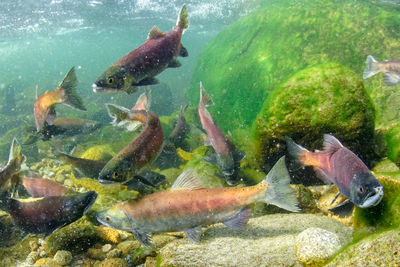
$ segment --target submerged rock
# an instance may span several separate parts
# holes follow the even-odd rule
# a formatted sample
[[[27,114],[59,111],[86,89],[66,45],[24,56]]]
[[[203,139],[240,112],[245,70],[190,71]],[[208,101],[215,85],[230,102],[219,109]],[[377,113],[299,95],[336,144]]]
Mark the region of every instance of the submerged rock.
[[[323,263],[331,257],[341,248],[340,240],[336,234],[326,230],[318,228],[308,228],[299,234],[296,238],[296,257],[303,265],[308,266],[322,266]]]
[[[373,207],[367,209],[355,208],[354,215],[354,227],[359,229],[365,227],[375,227],[381,229],[396,227],[400,227],[400,176],[399,172],[395,172],[391,173],[376,174],[378,179],[384,187],[384,195],[382,200],[377,206]]]
[[[273,91],[269,96],[260,112],[254,125],[254,131],[256,138],[256,152],[267,171],[271,168],[280,157],[285,154],[286,148],[285,136],[291,137],[299,144],[312,151],[316,149],[322,149],[323,134],[330,133],[336,137],[347,147],[359,155],[368,164],[370,160],[374,158],[373,146],[371,146],[374,130],[374,109],[370,100],[365,91],[358,74],[343,66],[335,63],[329,63],[306,69],[298,73],[281,86]],[[307,185],[317,182],[321,183],[320,179],[316,178],[311,172],[296,167],[292,177],[294,182]]]
[[[230,229],[223,225],[219,224],[211,226],[205,231],[199,244],[194,244],[186,238],[176,240],[169,243],[160,250],[161,266],[302,266],[296,257],[295,239],[299,233],[311,227],[317,227],[337,234],[341,244],[346,245],[351,239],[352,231],[351,229],[328,217],[306,214],[275,214],[250,219],[249,223],[243,230],[237,231]]]
[[[371,53],[381,60],[398,58],[398,44],[400,40],[400,32],[396,30],[400,16],[396,5],[387,5],[374,1],[336,1],[312,0],[308,1],[275,0],[265,2],[264,6],[245,16],[218,34],[204,49],[198,59],[189,94],[192,103],[198,104],[199,94],[199,82],[201,80],[217,105],[209,109],[215,120],[225,131],[251,125],[262,105],[263,99],[275,88],[299,71],[309,66],[329,62],[338,62],[356,71],[361,78],[367,55]],[[367,91],[371,93],[374,103],[378,110],[377,117],[381,123],[398,123],[400,95],[397,88],[386,86],[382,81],[381,74],[366,81]]]
[[[375,234],[365,238],[358,242],[349,246],[335,257],[330,263],[326,265],[327,267],[342,266],[400,266],[400,230],[392,230],[385,232]]]
[[[53,258],[58,264],[63,265],[69,265],[72,261],[72,256],[71,252],[64,250],[61,250],[57,251]]]

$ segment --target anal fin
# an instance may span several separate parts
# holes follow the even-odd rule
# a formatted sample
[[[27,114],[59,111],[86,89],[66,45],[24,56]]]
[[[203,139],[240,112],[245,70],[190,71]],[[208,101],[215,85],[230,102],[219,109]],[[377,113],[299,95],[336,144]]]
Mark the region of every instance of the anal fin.
[[[189,240],[190,240],[194,243],[196,243],[196,244],[200,242],[200,238],[202,233],[202,228],[201,226],[197,226],[197,227],[190,229],[184,230],[185,235],[187,236]]]
[[[223,222],[226,226],[236,230],[239,230],[243,228],[247,223],[249,219],[251,212],[251,208],[248,206],[244,206],[246,207],[241,208],[235,215],[228,220],[224,222]]]
[[[182,57],[188,57],[189,55],[187,49],[183,46],[181,44],[181,47],[179,55]]]

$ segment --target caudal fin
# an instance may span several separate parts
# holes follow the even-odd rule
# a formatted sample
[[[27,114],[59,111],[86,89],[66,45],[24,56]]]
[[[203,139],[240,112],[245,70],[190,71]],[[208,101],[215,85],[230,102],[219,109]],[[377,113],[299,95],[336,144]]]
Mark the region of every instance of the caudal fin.
[[[260,183],[265,183],[268,187],[266,192],[261,201],[278,206],[278,207],[294,212],[299,212],[298,203],[295,192],[290,186],[290,177],[285,165],[285,158],[284,156],[280,158],[267,175],[267,177]]]
[[[58,88],[59,88],[65,92],[65,102],[62,103],[65,104],[74,108],[82,110],[86,110],[86,108],[84,107],[82,99],[77,95],[76,89],[78,81],[75,72],[74,68],[73,66],[59,85]]]
[[[14,166],[19,169],[20,169],[25,160],[25,156],[22,154],[22,150],[21,146],[17,140],[18,139],[14,138],[10,149],[9,159],[8,164],[10,164],[13,162],[17,163]],[[15,170],[18,171],[20,170]]]
[[[289,137],[285,137],[286,142],[287,146],[288,153],[295,159],[300,163],[304,165],[307,165],[305,161],[304,162],[305,155],[309,153],[309,151],[303,147],[297,144]]]
[[[188,14],[186,5],[184,4],[181,9],[179,14],[177,22],[177,26],[184,30],[185,29],[187,29],[189,25],[188,20]]]
[[[370,54],[367,58],[366,62],[366,66],[363,75],[363,79],[367,79],[367,78],[371,77],[380,72],[378,63],[380,63],[371,55]]]
[[[214,104],[213,100],[212,99],[206,92],[201,81],[200,82],[200,103],[207,107],[208,106],[213,106]]]

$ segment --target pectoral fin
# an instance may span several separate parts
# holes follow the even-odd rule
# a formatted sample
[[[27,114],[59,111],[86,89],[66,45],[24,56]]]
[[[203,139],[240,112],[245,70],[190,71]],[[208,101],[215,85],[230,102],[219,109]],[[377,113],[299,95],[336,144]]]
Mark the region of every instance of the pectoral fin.
[[[132,229],[131,231],[135,238],[136,239],[142,244],[147,247],[151,247],[152,245],[151,239],[151,235],[147,232],[137,229]]]
[[[247,223],[249,219],[251,212],[251,208],[248,206],[244,206],[246,207],[241,208],[235,215],[228,220],[224,222],[223,223],[227,226],[233,229],[238,230],[242,229]]]
[[[384,74],[383,72],[383,77],[384,81],[388,86],[392,86],[396,84],[400,81],[400,76],[395,73],[389,72],[385,72]]]
[[[159,83],[158,79],[157,79],[153,77],[150,77],[146,78],[135,84],[132,85],[141,86],[154,85]]]
[[[335,207],[330,209],[327,209],[336,215],[340,217],[345,217],[351,215],[352,211],[353,211],[354,205],[350,200],[346,200],[346,201]]]
[[[189,55],[187,49],[183,46],[181,44],[180,55],[182,57],[188,57]]]
[[[182,64],[176,59],[174,59],[170,61],[168,65],[168,68],[177,68],[181,66]]]
[[[201,233],[202,235],[202,230],[201,226],[197,226],[197,227],[190,229],[184,230],[185,235],[187,236],[189,240],[190,240],[194,243],[199,243],[200,241]]]

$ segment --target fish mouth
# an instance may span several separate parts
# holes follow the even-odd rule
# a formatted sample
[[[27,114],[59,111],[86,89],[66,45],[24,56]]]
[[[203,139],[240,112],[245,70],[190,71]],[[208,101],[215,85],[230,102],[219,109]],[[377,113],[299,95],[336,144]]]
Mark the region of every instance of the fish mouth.
[[[102,218],[106,212],[106,210],[104,211],[99,213],[96,217],[97,221],[101,223],[101,224],[106,226],[111,227],[109,223],[105,222]]]
[[[98,181],[100,184],[109,185],[114,185],[119,184],[119,183],[112,181],[100,179],[98,179]]]
[[[363,204],[358,207],[362,208],[367,208],[373,206],[377,206],[380,202],[382,199],[384,194],[383,187],[382,186],[374,188],[374,190],[367,195]]]
[[[96,83],[93,83],[92,86],[93,92],[98,93],[110,94],[119,92],[121,90],[116,89],[112,89],[103,87],[99,87]]]

